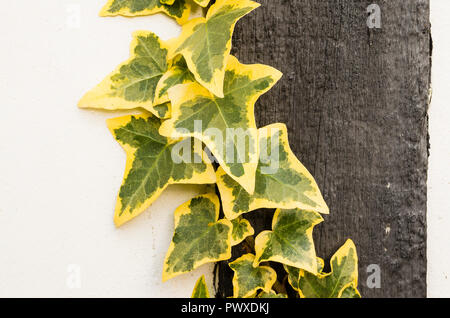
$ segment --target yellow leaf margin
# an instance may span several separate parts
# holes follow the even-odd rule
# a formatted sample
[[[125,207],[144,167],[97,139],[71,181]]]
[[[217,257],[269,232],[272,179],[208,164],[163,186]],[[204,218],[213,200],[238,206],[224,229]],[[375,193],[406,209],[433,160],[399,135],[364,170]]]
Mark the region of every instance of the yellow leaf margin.
[[[193,0],[194,2],[203,7],[205,7],[209,4],[210,0]]]

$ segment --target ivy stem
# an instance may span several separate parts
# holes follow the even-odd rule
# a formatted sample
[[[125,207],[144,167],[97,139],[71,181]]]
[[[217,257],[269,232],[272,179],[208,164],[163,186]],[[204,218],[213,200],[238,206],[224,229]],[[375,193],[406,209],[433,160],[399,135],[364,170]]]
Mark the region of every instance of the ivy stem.
[[[280,293],[287,294],[287,292],[285,286],[277,280],[276,281],[273,286],[274,287],[272,287],[274,291],[278,294]]]
[[[243,246],[247,251],[249,253],[253,253],[255,250],[255,244],[254,237],[252,236],[248,236],[243,242]]]

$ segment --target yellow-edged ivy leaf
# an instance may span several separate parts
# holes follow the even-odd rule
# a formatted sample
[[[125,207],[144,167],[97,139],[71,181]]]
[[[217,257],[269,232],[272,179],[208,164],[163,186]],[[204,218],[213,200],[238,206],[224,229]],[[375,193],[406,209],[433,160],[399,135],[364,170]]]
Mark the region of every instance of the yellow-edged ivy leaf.
[[[284,265],[283,266],[288,275],[288,280],[292,288],[298,292],[299,291],[299,287],[300,269],[292,266]],[[317,273],[321,275],[324,267],[324,262],[321,258],[317,257]]]
[[[215,95],[219,97],[223,97],[225,69],[227,65],[227,60],[230,54],[232,37],[235,25],[238,20],[259,6],[258,3],[248,0],[217,0],[215,4],[210,7],[206,16],[193,19],[184,25],[180,37],[171,42],[171,48],[170,58],[182,53],[186,60],[188,67],[194,75],[197,81]],[[202,2],[206,3],[206,1],[197,1],[198,3]]]
[[[205,281],[205,277],[203,274],[197,281],[191,296],[191,298],[210,298],[209,292]]]
[[[255,189],[252,195],[234,180],[220,167],[217,171],[217,181],[222,200],[224,213],[228,219],[233,219],[244,213],[263,208],[277,208],[288,209],[299,208],[328,214],[329,210],[313,177],[294,155],[289,145],[286,125],[278,123],[258,129],[260,158],[255,176]]]
[[[231,241],[232,225],[230,221],[225,219],[218,220],[220,204],[219,199],[216,194],[211,193],[198,196],[178,207],[175,212],[175,228],[174,235],[164,262],[163,273],[163,282],[178,275],[189,272],[206,263],[215,262],[231,258]]]
[[[299,293],[302,298],[338,298],[344,296],[348,297],[353,292],[350,290],[345,290],[352,286],[356,289],[358,282],[358,262],[356,248],[352,240],[349,239],[333,256],[331,259],[331,272],[314,275],[303,270],[300,271],[299,280]]]
[[[361,298],[361,296],[359,292],[355,286],[354,287],[354,283],[350,283],[339,293],[338,297],[341,298]]]
[[[265,266],[259,266],[255,267],[253,266],[255,258],[254,254],[245,254],[228,265],[234,272],[233,281],[232,279],[233,284],[234,298],[246,298],[256,294],[260,290],[262,290],[269,293],[276,280],[277,274],[271,267]]]
[[[228,174],[250,193],[254,192],[255,180],[255,173],[258,159],[257,132],[254,114],[254,105],[259,96],[266,92],[281,78],[282,74],[272,67],[258,64],[252,65],[241,64],[235,57],[229,56],[225,79],[224,98],[219,98],[197,83],[182,84],[169,89],[169,96],[172,106],[172,117],[161,125],[160,134],[173,138],[188,137],[195,137],[203,141],[215,157],[224,170]]]
[[[299,281],[300,269],[292,266],[284,265],[283,266],[288,275],[288,281],[292,288],[298,292],[299,291],[299,287],[298,282]]]
[[[274,215],[272,225],[272,231],[263,231],[255,238],[255,248],[256,254],[255,261],[255,265],[265,261],[273,261],[303,269],[315,274],[317,273],[317,265],[315,249],[312,233],[314,226],[323,221],[323,219],[318,213],[299,209],[287,210],[277,209]]]
[[[111,110],[117,110],[132,109],[140,107],[151,112],[160,118],[164,118],[168,117],[170,108],[169,105],[160,105],[157,108],[154,102],[155,92],[158,83],[168,69],[167,56],[168,50],[166,44],[157,37],[154,33],[145,31],[138,31],[133,34],[133,40],[131,46],[131,57],[103,80],[100,84],[90,91],[79,101],[79,108],[91,108]]]
[[[115,16],[119,15],[129,17],[152,15],[158,13],[163,13],[175,19],[179,24],[183,24],[188,20],[191,10],[191,6],[187,0],[108,0],[107,4],[102,9],[99,16]]]
[[[232,237],[232,246],[234,246],[240,244],[245,238],[254,234],[254,230],[249,221],[243,218],[237,218],[231,221],[231,222],[233,226]]]
[[[201,160],[202,154],[193,150],[191,159],[183,161],[181,157],[176,159],[179,163],[174,162],[172,155],[172,148],[182,146],[195,148],[193,140],[189,138],[182,141],[172,140],[162,136],[158,132],[161,122],[158,118],[150,115],[128,116],[111,119],[107,121],[108,126],[115,138],[126,151],[127,159],[123,183],[118,195],[114,219],[116,225],[119,226],[137,216],[152,204],[167,186],[171,184],[210,184],[215,182],[214,169],[210,163],[206,163]]]
[[[288,298],[288,296],[286,294],[280,293],[277,294],[275,291],[272,290],[268,292],[262,291],[262,292],[258,294],[256,298]]]
[[[171,68],[163,75],[159,81],[155,91],[155,104],[160,104],[170,102],[168,94],[168,90],[173,87],[177,85],[196,81],[193,75],[188,69],[184,58],[181,58],[174,62]]]

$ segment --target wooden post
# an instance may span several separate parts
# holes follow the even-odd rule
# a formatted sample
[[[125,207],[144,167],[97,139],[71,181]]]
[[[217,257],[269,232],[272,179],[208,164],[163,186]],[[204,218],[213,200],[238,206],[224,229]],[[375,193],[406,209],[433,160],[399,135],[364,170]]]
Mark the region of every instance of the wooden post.
[[[364,297],[426,297],[426,192],[428,145],[428,121],[427,112],[430,86],[431,44],[428,0],[260,0],[261,7],[238,23],[234,37],[234,54],[244,63],[264,63],[280,69],[285,75],[280,83],[260,100],[255,109],[259,127],[275,122],[287,123],[291,148],[316,179],[332,212],[314,232],[318,255],[327,259],[350,237],[357,245],[359,256],[359,289]],[[232,275],[226,261],[218,265],[219,297],[231,296],[232,292],[230,283]],[[270,228],[271,213],[258,211],[245,215],[259,229]],[[381,8],[381,28],[369,28],[367,7],[374,2]],[[380,267],[381,288],[369,288],[366,282],[368,277],[367,268],[371,263]]]

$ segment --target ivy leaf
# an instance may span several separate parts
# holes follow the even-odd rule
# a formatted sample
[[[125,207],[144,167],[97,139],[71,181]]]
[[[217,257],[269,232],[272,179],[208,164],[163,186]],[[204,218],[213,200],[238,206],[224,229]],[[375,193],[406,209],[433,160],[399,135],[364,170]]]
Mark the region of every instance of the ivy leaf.
[[[288,275],[288,281],[291,286],[294,290],[298,292],[299,291],[299,287],[298,282],[299,281],[300,269],[292,266],[284,265],[283,266]]]
[[[299,287],[300,269],[292,266],[284,265],[283,266],[285,270],[288,274],[288,280],[290,284],[294,290],[299,291]],[[317,273],[322,275],[322,271],[324,267],[324,262],[321,258],[317,257]]]
[[[183,24],[188,20],[191,9],[189,2],[185,0],[112,0],[108,0],[107,4],[102,9],[99,16],[115,16],[119,15],[129,17],[152,15],[158,13],[163,13],[175,19],[179,24]]]
[[[315,249],[312,235],[313,227],[323,221],[321,216],[315,212],[307,211],[298,209],[288,210],[284,210],[278,209],[274,215],[272,225],[272,231],[263,231],[255,238],[255,248],[256,254],[255,261],[255,265],[265,261],[273,261],[303,269],[315,274],[317,273],[317,265]]]
[[[236,22],[241,18],[259,6],[258,3],[248,0],[217,0],[215,4],[210,7],[206,16],[193,19],[184,25],[180,37],[171,42],[171,48],[170,58],[182,53],[186,61],[189,68],[194,75],[197,81],[218,97],[223,97],[224,79],[227,62],[230,53],[231,47],[232,36]],[[206,1],[198,1],[198,3],[206,3]]]
[[[231,258],[231,239],[232,225],[230,221],[225,219],[218,220],[220,203],[218,196],[212,193],[199,196],[185,203],[176,209],[175,214],[175,230],[174,235],[165,259],[163,271],[163,282],[178,275],[189,272],[206,263],[219,261]]]
[[[256,298],[287,298],[289,297],[285,294],[281,293],[277,294],[275,291],[271,290],[268,292],[262,291],[262,292],[258,294]]]
[[[299,277],[299,293],[302,298],[338,298],[342,296],[347,297],[353,293],[349,287],[350,285],[356,289],[358,278],[358,264],[356,248],[352,240],[349,239],[333,256],[331,259],[331,273],[321,273],[316,276],[301,269]],[[355,293],[360,294],[357,291]]]
[[[350,283],[339,293],[338,297],[341,298],[361,298],[361,296],[359,292],[355,286],[354,287],[354,283]]]
[[[152,204],[169,184],[208,184],[216,182],[212,165],[201,161],[201,154],[193,151],[190,159],[191,163],[185,163],[180,158],[176,157],[180,163],[175,163],[172,157],[174,147],[191,147],[194,143],[191,138],[181,141],[171,140],[158,134],[160,119],[150,115],[141,115],[137,116],[127,116],[111,119],[107,121],[108,126],[114,136],[126,151],[127,157],[124,179],[118,196],[114,218],[115,224],[119,226],[137,216]]]
[[[143,31],[138,31],[133,34],[133,40],[131,46],[131,55],[130,59],[123,63],[113,72],[109,75],[97,86],[86,94],[79,103],[79,108],[93,108],[111,110],[116,110],[131,109],[140,107],[149,111],[160,118],[164,118],[169,115],[168,106],[164,108],[156,108],[154,101],[156,86],[168,69],[167,58],[167,54],[168,50],[166,44],[151,32]]]
[[[286,125],[277,123],[258,129],[259,137],[259,147],[260,153],[259,161],[255,176],[255,190],[252,195],[234,180],[220,167],[217,171],[217,183],[221,195],[224,213],[228,219],[233,219],[244,213],[263,208],[277,208],[288,209],[299,208],[328,214],[329,210],[313,177],[294,155],[289,145]]]
[[[194,77],[187,67],[186,63],[183,57],[174,62],[173,66],[161,77],[156,88],[155,95],[155,104],[160,104],[164,103],[169,102],[168,90],[173,87],[177,85],[196,81]]]
[[[259,96],[269,90],[280,78],[282,74],[274,68],[263,65],[246,65],[239,63],[235,57],[229,56],[225,80],[224,98],[219,98],[197,83],[191,83],[178,85],[169,90],[169,95],[172,106],[172,117],[163,123],[160,130],[162,135],[174,138],[185,137],[195,137],[203,141],[226,172],[251,194],[254,190],[256,165],[258,156],[257,151],[257,132],[254,114],[254,105]]]
[[[252,226],[250,225],[249,221],[243,218],[237,218],[231,221],[231,222],[233,226],[232,237],[232,246],[234,246],[240,244],[245,238],[254,234],[254,230]]]
[[[262,289],[264,291],[269,293],[271,291],[272,287],[276,280],[276,272],[271,268],[267,266],[259,266],[255,267],[253,266],[255,258],[254,254],[245,254],[228,265],[234,271],[233,284],[234,298],[245,298],[250,297],[255,294],[258,290]]]
[[[209,293],[205,280],[205,276],[203,274],[197,281],[192,294],[191,298],[210,298]]]

